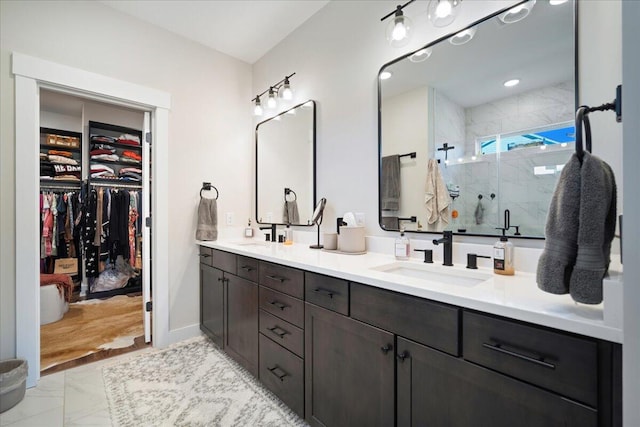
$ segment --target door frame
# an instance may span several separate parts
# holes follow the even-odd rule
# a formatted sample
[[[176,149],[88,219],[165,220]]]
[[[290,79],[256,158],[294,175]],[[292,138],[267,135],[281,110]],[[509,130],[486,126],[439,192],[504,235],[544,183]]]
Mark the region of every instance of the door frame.
[[[12,55],[12,70],[15,80],[15,245],[16,265],[16,356],[27,360],[29,366],[27,387],[35,386],[40,376],[40,314],[39,269],[40,248],[39,235],[39,164],[40,88],[150,112],[152,116],[153,151],[151,169],[154,182],[152,189],[151,223],[154,235],[151,248],[154,299],[152,315],[153,347],[166,347],[169,343],[168,226],[168,116],[171,100],[169,93],[15,52]]]

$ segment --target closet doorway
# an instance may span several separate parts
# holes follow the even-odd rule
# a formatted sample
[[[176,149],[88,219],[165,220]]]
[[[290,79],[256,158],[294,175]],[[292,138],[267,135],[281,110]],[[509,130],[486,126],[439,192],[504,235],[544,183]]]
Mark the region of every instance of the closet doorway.
[[[151,190],[154,214],[151,218],[154,234],[150,252],[154,255],[150,273],[154,279],[153,310],[150,317],[153,321],[153,346],[163,348],[173,342],[169,325],[168,246],[168,176],[169,110],[172,98],[169,93],[61,64],[14,52],[11,65],[15,83],[15,212],[15,238],[16,244],[15,261],[16,323],[16,356],[28,360],[27,388],[35,386],[40,376],[40,309],[39,276],[40,250],[38,206],[39,170],[38,160],[39,150],[39,97],[41,88],[117,105],[127,106],[151,112],[154,147],[150,167],[153,172],[154,180]]]
[[[150,305],[151,290],[149,253],[151,230],[145,223],[150,214],[151,199],[150,184],[150,143],[145,136],[149,134],[150,116],[148,112],[49,90],[40,89],[40,259],[40,370],[43,375],[142,348],[151,344]]]

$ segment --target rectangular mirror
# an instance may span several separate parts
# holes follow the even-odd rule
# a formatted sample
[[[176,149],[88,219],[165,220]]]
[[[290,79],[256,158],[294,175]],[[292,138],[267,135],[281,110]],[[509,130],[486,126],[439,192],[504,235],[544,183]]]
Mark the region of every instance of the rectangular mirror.
[[[518,12],[505,17],[506,9],[485,18],[458,32],[384,65],[379,74],[379,218],[382,229],[427,232],[451,230],[458,234],[495,236],[502,233],[497,228],[505,227],[505,211],[509,212],[510,221],[508,235],[543,239],[548,207],[561,170],[574,150],[574,115],[577,105],[577,86],[574,20],[577,4],[573,0],[555,6],[547,1],[526,1],[510,9],[521,8]]]
[[[258,223],[304,225],[310,225],[315,203],[315,157],[316,135],[315,102],[311,100],[294,107],[258,124],[255,131],[256,145],[256,219]]]

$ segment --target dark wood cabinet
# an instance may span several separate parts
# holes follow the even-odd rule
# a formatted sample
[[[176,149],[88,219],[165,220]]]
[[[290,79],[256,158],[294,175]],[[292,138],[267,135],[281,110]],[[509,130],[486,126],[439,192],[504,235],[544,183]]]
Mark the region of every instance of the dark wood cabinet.
[[[206,334],[221,348],[224,346],[224,297],[225,281],[223,272],[201,262],[200,267],[200,329]]]
[[[394,426],[394,338],[393,334],[325,309],[306,303],[305,318],[305,371],[306,417],[312,426],[348,426],[353,427]]]
[[[225,351],[233,358],[255,376],[258,377],[258,284],[231,274],[225,274],[226,288],[225,306],[226,310],[225,319]]]
[[[405,339],[398,337],[397,360],[397,426],[449,426],[534,427],[548,426],[579,427],[598,426],[598,418],[596,410],[539,388]]]

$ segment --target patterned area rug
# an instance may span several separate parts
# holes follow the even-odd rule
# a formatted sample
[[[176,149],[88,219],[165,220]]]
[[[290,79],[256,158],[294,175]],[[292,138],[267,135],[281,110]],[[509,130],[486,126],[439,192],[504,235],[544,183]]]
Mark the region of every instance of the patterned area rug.
[[[206,338],[196,338],[154,353],[148,353],[113,366],[103,367],[103,375],[113,426],[266,426],[272,427],[301,426],[308,425],[264,387],[251,375]]]

